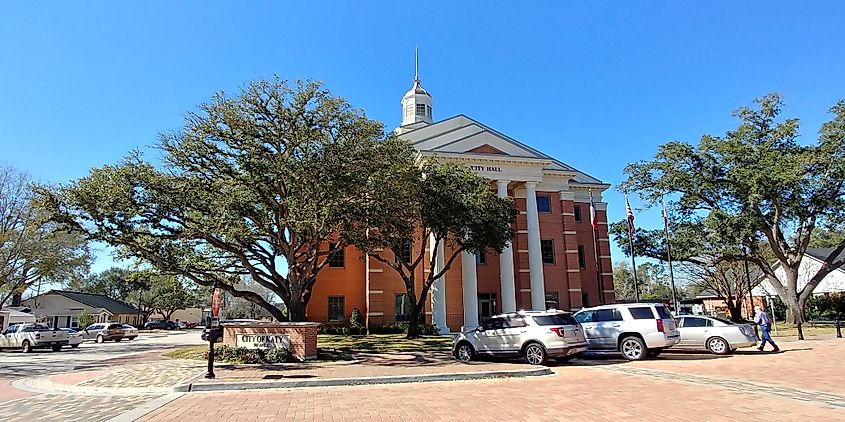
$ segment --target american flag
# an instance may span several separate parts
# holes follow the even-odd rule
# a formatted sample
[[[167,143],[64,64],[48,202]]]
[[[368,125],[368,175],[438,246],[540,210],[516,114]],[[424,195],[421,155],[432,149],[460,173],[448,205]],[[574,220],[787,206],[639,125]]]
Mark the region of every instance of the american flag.
[[[634,228],[634,215],[632,211],[631,207],[628,201],[627,195],[625,195],[626,209],[627,219],[630,231],[632,236],[633,236]]]
[[[593,199],[592,191],[590,191],[590,212],[591,224],[592,226],[594,231],[598,231],[598,222],[596,216],[596,211]]]

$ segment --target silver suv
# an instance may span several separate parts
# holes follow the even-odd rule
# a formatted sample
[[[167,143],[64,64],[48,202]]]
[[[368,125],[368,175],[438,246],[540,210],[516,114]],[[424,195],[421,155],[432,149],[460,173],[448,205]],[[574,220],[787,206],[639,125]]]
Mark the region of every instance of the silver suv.
[[[524,357],[528,363],[536,365],[545,364],[549,356],[563,362],[587,350],[587,344],[581,327],[569,312],[550,310],[548,311],[523,311],[493,316],[476,329],[461,333],[456,337],[453,352],[457,359],[466,362],[480,355],[503,357]]]
[[[635,304],[615,304],[583,309],[575,314],[575,318],[582,326],[585,332],[590,351],[619,351],[627,360],[641,360],[647,357],[655,357],[660,354],[662,350],[673,346],[680,341],[680,335],[676,323],[668,309],[664,306],[659,304],[639,303]]]

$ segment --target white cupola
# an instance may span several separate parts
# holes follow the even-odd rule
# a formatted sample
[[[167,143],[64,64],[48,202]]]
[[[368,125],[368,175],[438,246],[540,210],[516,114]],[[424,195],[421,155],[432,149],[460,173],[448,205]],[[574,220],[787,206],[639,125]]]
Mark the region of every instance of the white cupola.
[[[432,114],[432,97],[421,85],[418,70],[418,53],[415,52],[415,77],[413,87],[405,93],[402,99],[402,126],[423,122],[429,124],[433,123]]]

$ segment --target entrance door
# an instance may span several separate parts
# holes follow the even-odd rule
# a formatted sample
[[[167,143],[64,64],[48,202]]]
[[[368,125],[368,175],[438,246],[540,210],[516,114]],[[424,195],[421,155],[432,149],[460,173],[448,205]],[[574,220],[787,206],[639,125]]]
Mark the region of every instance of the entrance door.
[[[487,320],[497,313],[496,310],[496,297],[495,293],[487,293],[483,294],[478,294],[479,323]]]

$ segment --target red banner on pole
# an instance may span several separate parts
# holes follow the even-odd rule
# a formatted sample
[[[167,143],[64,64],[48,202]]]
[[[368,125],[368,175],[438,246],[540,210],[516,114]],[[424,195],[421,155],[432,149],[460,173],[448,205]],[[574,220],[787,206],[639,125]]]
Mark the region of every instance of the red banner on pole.
[[[220,289],[218,288],[219,289],[214,289],[214,291],[212,297],[212,316],[214,317],[218,317],[219,313],[220,305]]]

